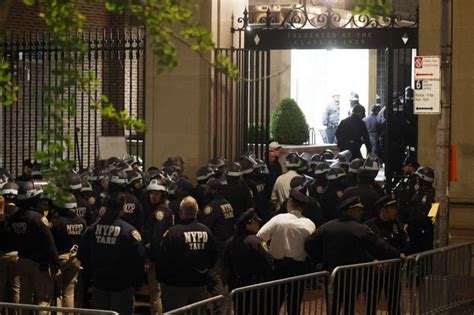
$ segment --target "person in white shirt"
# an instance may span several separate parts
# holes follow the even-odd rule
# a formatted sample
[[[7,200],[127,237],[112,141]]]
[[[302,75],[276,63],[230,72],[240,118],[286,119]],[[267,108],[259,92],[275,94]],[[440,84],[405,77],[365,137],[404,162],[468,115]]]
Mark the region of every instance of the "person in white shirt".
[[[278,177],[273,188],[271,198],[273,203],[277,205],[277,208],[288,198],[290,189],[291,189],[290,184],[291,180],[296,176],[298,176],[297,169],[301,166],[301,162],[300,158],[297,153],[293,152],[286,157],[285,166],[287,168],[287,172],[283,174]]]
[[[310,220],[301,214],[305,206],[311,199],[294,188],[289,191],[288,209],[288,213],[280,214],[274,217],[263,226],[256,235],[270,244],[269,251],[274,259],[275,271],[275,278],[280,279],[306,274],[309,270],[306,261],[306,253],[304,247],[305,240],[316,230],[315,224]],[[277,291],[282,293],[276,299],[278,309],[286,298],[288,307],[288,315],[294,315],[299,314],[302,299],[304,291],[304,283],[299,283],[296,285],[285,285]]]

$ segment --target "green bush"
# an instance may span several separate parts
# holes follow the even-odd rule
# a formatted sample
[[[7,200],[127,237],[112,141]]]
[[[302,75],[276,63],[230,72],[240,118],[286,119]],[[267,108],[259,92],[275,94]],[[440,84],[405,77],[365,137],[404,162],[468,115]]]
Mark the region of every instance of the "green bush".
[[[307,141],[309,136],[309,127],[303,113],[296,102],[290,98],[286,98],[281,100],[271,117],[271,135],[274,140],[280,142],[278,143],[293,145],[300,145]]]

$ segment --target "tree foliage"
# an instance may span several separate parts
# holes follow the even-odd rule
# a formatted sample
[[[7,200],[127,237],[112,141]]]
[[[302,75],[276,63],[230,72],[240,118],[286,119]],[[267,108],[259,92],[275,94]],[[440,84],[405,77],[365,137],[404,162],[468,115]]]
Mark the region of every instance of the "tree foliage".
[[[284,98],[278,105],[271,117],[271,134],[274,140],[284,144],[296,145],[300,145],[307,141],[309,136],[309,127],[306,121],[306,118],[296,102],[290,98]]]
[[[356,5],[353,13],[358,15],[379,16],[387,17],[392,15],[394,12],[393,0],[355,0]]]

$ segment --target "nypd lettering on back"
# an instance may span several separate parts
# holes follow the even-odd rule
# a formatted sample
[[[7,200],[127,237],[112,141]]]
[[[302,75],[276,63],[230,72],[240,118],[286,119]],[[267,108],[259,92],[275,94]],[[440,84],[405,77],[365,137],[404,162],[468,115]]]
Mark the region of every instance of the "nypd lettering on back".
[[[95,232],[96,239],[96,243],[100,244],[115,245],[117,238],[120,234],[121,228],[120,226],[109,225],[97,224]]]
[[[14,233],[19,234],[26,234],[27,230],[27,223],[23,222],[16,222],[12,223],[12,228],[14,232]]]
[[[189,244],[190,250],[204,250],[205,246],[208,241],[208,235],[206,231],[190,231],[188,232],[184,232],[185,240],[185,244]]]
[[[66,224],[67,234],[68,235],[81,235],[84,228],[84,225],[82,224],[68,224],[67,226]]]

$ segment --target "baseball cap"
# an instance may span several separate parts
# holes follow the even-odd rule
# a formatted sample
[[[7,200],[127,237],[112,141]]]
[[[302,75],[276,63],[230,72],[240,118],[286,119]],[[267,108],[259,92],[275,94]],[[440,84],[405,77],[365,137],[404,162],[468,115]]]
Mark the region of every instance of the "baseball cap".
[[[269,145],[269,149],[271,150],[275,150],[283,147],[277,142],[275,140],[273,143],[272,141]]]

